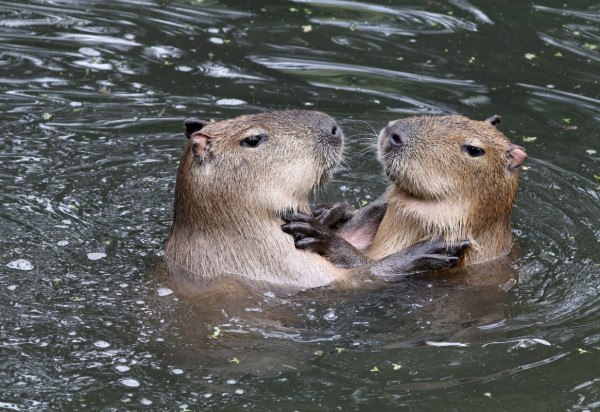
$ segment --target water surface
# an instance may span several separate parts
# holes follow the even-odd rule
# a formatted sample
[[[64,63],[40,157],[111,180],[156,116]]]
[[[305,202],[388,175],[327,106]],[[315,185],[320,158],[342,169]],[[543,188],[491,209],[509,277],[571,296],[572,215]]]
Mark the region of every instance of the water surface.
[[[85,409],[201,410],[206,407],[293,410],[413,407],[418,410],[588,410],[600,408],[600,251],[600,156],[600,4],[593,1],[479,2],[302,0],[286,2],[138,1],[0,1],[1,201],[0,226],[0,410]],[[378,197],[386,187],[372,149],[374,134],[390,120],[410,115],[458,113],[479,119],[502,114],[501,130],[530,153],[513,219],[521,255],[513,263],[515,277],[499,286],[467,285],[449,280],[407,281],[371,294],[302,295],[287,300],[269,294],[254,297],[238,316],[224,312],[217,317],[205,317],[198,303],[166,290],[161,255],[171,219],[175,173],[184,142],[182,119],[191,115],[211,120],[284,107],[323,109],[338,119],[348,137],[347,162],[317,201],[343,198],[357,206]]]

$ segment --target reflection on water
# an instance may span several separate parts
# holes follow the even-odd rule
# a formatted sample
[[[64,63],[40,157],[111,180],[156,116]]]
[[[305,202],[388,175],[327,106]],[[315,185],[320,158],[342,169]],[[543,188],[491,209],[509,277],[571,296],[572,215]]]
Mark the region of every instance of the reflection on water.
[[[270,409],[413,407],[417,409],[503,409],[518,399],[523,409],[597,409],[600,310],[596,301],[600,290],[599,222],[600,162],[597,126],[600,119],[600,7],[585,1],[502,4],[493,1],[365,2],[307,0],[288,2],[64,2],[0,2],[1,185],[0,346],[0,409],[200,409],[209,405]],[[467,284],[457,279],[413,279],[368,293],[323,290],[288,297],[270,294],[230,296],[231,304],[206,296],[191,298],[173,292],[163,278],[162,250],[170,222],[174,179],[184,139],[181,120],[190,115],[216,120],[243,113],[290,107],[317,108],[339,119],[349,139],[345,165],[318,200],[345,199],[358,205],[378,197],[386,186],[373,152],[374,134],[390,120],[404,115],[458,113],[482,119],[496,113],[503,115],[502,131],[530,153],[513,219],[518,248],[512,266],[515,273],[499,286]]]

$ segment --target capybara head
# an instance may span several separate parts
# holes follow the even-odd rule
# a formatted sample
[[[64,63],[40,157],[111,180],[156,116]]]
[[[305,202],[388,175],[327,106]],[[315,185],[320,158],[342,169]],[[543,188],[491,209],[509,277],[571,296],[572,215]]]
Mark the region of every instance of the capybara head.
[[[409,196],[422,200],[430,200],[459,199],[464,202],[474,198],[505,199],[511,205],[518,186],[518,167],[526,160],[527,156],[522,148],[511,143],[495,126],[499,121],[499,116],[495,116],[485,121],[474,121],[462,116],[442,116],[440,117],[413,117],[390,122],[381,132],[379,139],[379,156],[387,176],[395,185]]]
[[[479,261],[507,250],[511,241],[509,218],[518,187],[518,169],[528,157],[522,148],[513,144],[495,127],[500,121],[500,116],[494,116],[484,121],[474,121],[462,116],[453,115],[434,117],[412,117],[390,122],[381,132],[379,138],[379,156],[387,176],[392,182],[390,197],[396,200],[402,213],[420,226],[423,233],[451,240],[472,239],[475,250],[481,244],[480,257],[472,257],[471,261]]]
[[[177,179],[176,196],[184,196],[189,207],[203,206],[207,208],[251,209],[256,211],[277,212],[306,206],[308,196],[315,187],[327,180],[332,169],[341,159],[343,144],[343,133],[333,118],[323,113],[314,111],[289,110],[268,112],[209,123],[193,118],[185,121],[186,135],[189,140],[183,154]]]

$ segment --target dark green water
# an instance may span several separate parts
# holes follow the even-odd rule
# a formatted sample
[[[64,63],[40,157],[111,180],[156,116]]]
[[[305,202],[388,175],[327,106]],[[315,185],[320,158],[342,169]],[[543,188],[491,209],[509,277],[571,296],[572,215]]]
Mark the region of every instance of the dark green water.
[[[0,409],[202,410],[210,405],[225,409],[280,410],[383,410],[401,407],[417,410],[600,410],[600,132],[600,3],[596,1],[435,1],[361,2],[341,1],[116,2],[60,1],[0,2],[0,186]],[[499,286],[472,286],[449,281],[408,281],[365,296],[325,296],[279,301],[268,294],[239,317],[223,312],[221,318],[205,320],[198,303],[179,297],[164,288],[161,252],[170,225],[175,173],[184,141],[182,122],[186,116],[220,119],[263,110],[302,107],[323,110],[337,118],[348,136],[347,167],[339,171],[321,198],[347,200],[356,204],[376,197],[385,189],[372,148],[374,134],[391,119],[418,114],[459,113],[482,119],[496,113],[504,117],[500,129],[530,153],[513,219],[521,255],[514,263],[515,280]],[[282,310],[271,324],[249,320],[264,307],[265,312]],[[431,346],[430,341],[462,343],[458,346]],[[217,339],[209,339],[216,326],[222,330]]]

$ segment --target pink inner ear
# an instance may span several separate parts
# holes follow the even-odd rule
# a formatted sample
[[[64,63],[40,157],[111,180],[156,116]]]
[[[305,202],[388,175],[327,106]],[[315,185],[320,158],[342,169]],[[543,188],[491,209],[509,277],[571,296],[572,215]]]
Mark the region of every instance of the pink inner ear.
[[[508,165],[511,170],[519,167],[526,161],[528,157],[523,148],[517,145],[511,144],[506,152],[507,157]]]
[[[192,150],[193,154],[198,157],[205,157],[205,150],[208,144],[209,137],[203,134],[194,134],[191,138]]]

